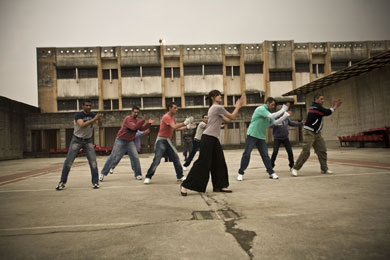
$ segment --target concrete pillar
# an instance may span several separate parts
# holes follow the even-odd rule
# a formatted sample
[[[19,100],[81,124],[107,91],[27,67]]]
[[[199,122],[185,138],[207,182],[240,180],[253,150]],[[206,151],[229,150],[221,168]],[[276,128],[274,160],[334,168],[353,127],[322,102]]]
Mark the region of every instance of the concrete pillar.
[[[165,94],[165,69],[164,54],[164,50],[165,48],[163,44],[161,44],[160,47],[160,53],[161,71],[161,83],[162,101],[162,107],[164,108],[166,107]]]
[[[222,57],[223,75],[223,85],[224,99],[224,103],[226,107],[227,105],[227,88],[226,71],[226,59],[225,48],[226,48],[224,44],[221,45]]]
[[[309,43],[308,49],[309,53],[309,66],[310,78],[310,82],[314,81],[313,80],[313,70],[312,66],[313,68],[312,64],[313,66],[312,57],[312,43]]]
[[[117,62],[118,78],[118,106],[119,110],[122,110],[123,106],[122,105],[122,84],[121,67],[121,47],[119,46],[116,47],[117,58]]]
[[[101,53],[101,49],[99,46],[97,49],[97,57],[98,75],[98,93],[99,97],[98,104],[98,108],[101,112],[102,111],[104,110],[103,99],[103,89],[102,74],[102,70]]]
[[[61,133],[59,133],[60,137],[60,149],[68,148],[66,146],[66,128],[60,128],[59,132]]]
[[[296,88],[296,72],[295,63],[294,46],[294,42],[292,39],[290,42],[291,48],[291,52],[292,60],[291,58],[292,64],[292,89],[295,90]],[[294,99],[294,103],[296,103],[297,102],[297,98],[295,94]]]
[[[367,54],[367,58],[371,58],[371,42],[370,41],[366,41],[366,46]]]
[[[93,128],[94,134],[94,144],[101,146],[100,145],[100,138],[99,131],[99,127],[95,127]]]
[[[325,57],[324,73],[325,75],[326,76],[331,74],[331,47],[330,42],[327,42],[327,49]]]
[[[242,43],[240,46],[241,53],[240,54],[240,82],[241,96],[245,97],[244,98],[244,107],[246,104],[246,89],[245,72],[245,57],[244,46]]]
[[[270,88],[269,75],[269,71],[268,66],[269,68],[268,59],[268,43],[269,42],[265,41],[262,43],[263,57],[263,75],[265,90],[265,101],[270,95]]]
[[[185,106],[185,97],[184,92],[185,94],[184,77],[184,67],[183,60],[184,46],[181,45],[179,48],[180,52],[179,60],[180,72],[180,84],[181,102],[181,107],[184,108]]]

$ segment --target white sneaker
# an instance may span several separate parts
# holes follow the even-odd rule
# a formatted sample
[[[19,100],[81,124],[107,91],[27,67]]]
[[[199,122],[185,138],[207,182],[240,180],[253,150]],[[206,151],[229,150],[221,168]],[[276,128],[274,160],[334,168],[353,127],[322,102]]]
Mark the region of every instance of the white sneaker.
[[[149,178],[145,178],[144,183],[145,184],[150,184],[151,179]]]
[[[114,169],[110,169],[109,172],[111,174],[115,173],[114,172]]]
[[[99,175],[99,181],[101,181],[102,182],[104,178],[104,176],[101,172]]]
[[[328,169],[328,170],[324,172],[325,171],[321,171],[322,174],[333,174],[333,171],[332,171]]]
[[[298,170],[297,170],[293,168],[291,168],[291,174],[296,177],[298,176]]]
[[[177,179],[177,182],[181,182],[185,180],[186,178],[187,177],[183,175],[180,179]]]
[[[242,174],[238,174],[237,179],[238,181],[242,181],[243,179],[243,175]]]
[[[183,166],[183,170],[186,171],[187,171],[187,167]]]
[[[269,178],[274,179],[279,179],[278,175],[276,173],[272,173],[274,174],[269,175]]]
[[[135,178],[138,180],[142,180],[142,176],[141,175],[137,175]]]

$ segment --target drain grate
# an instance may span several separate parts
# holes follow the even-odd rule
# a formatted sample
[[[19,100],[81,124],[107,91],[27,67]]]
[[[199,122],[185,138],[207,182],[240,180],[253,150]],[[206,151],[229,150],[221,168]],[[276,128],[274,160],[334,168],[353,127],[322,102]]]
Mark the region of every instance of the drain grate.
[[[217,211],[196,211],[192,212],[193,218],[193,219],[198,220],[206,220],[221,219],[225,221],[231,221],[229,220],[239,219],[240,217],[238,214],[231,210],[219,210]]]

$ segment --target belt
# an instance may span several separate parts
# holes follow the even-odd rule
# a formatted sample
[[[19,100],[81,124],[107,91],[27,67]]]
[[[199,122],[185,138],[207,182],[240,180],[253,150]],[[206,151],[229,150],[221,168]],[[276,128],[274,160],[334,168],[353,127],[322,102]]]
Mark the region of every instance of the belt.
[[[74,135],[73,136],[79,140],[84,141],[84,142],[89,140],[93,137],[87,138],[81,138]]]

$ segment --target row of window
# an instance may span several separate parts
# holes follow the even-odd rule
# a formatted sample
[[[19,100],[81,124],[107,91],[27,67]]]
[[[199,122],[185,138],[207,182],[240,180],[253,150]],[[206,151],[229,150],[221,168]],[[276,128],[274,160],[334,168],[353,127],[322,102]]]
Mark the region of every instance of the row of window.
[[[122,106],[124,109],[128,108],[132,108],[133,106],[137,106],[141,108],[162,108],[162,97],[137,97],[131,98],[123,97],[122,100]],[[61,100],[57,100],[57,105],[58,111],[66,111],[81,110],[83,99],[71,99]],[[204,107],[208,106],[206,100],[206,96],[200,95],[202,96],[185,96],[185,103],[186,107]],[[261,93],[256,93],[252,94],[246,94],[247,104],[260,104],[264,103],[264,95]],[[109,99],[107,100],[103,100],[104,110],[112,110],[119,109],[119,104],[118,99]],[[228,95],[227,98],[227,106],[233,106],[240,96],[236,95]],[[171,97],[165,99],[166,103],[175,102],[181,108],[181,97]],[[98,99],[94,98],[96,99],[91,99],[92,105],[92,109],[98,110]]]

